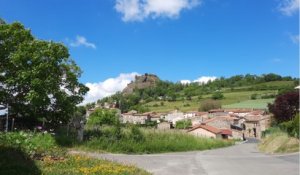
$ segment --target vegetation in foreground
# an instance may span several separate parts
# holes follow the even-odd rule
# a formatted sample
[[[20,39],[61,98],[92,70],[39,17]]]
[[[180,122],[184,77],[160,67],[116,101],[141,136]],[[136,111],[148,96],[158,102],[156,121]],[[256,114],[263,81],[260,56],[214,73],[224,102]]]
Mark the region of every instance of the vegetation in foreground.
[[[201,138],[193,136],[183,132],[177,131],[163,131],[144,129],[146,130],[141,130],[137,127],[133,127],[129,130],[123,131],[119,137],[113,134],[115,129],[108,129],[112,131],[104,131],[96,136],[91,136],[91,138],[81,144],[77,145],[78,149],[97,151],[113,152],[118,153],[136,153],[140,154],[145,153],[149,154],[152,153],[175,152],[212,149],[229,146],[235,143],[232,141],[228,141],[219,139]]]
[[[264,132],[264,137],[262,141],[259,146],[260,150],[267,153],[280,153],[299,152],[299,142],[300,144],[299,137],[299,91],[289,92],[278,96],[273,104],[269,104],[269,110],[273,113],[274,117],[273,126]]]
[[[284,153],[299,152],[299,143],[300,143],[299,139],[290,136],[285,132],[281,130],[278,128],[269,128],[271,129],[267,130],[267,135],[262,140],[260,144],[259,145],[259,149],[263,152],[272,154],[275,153]]]
[[[88,175],[100,174],[98,175],[147,175],[148,173],[133,166],[129,165],[123,165],[104,160],[94,159],[81,156],[66,155],[66,149],[60,147],[56,142],[54,137],[49,134],[26,132],[12,132],[10,133],[0,133],[0,174],[19,175],[38,175],[42,174],[53,175],[64,175],[66,174],[79,175],[83,174]]]

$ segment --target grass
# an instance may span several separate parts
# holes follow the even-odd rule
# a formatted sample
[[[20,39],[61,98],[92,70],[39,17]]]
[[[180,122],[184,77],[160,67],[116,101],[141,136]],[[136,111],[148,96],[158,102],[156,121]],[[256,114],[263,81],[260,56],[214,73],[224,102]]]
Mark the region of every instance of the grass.
[[[258,99],[254,100],[248,100],[237,103],[227,105],[223,105],[222,108],[246,108],[263,109],[267,109],[268,102],[269,103],[271,103],[275,100],[273,99]]]
[[[271,154],[276,153],[284,153],[299,152],[299,143],[300,143],[299,139],[292,137],[288,136],[288,134],[276,128],[272,128],[268,135],[264,138],[263,139],[259,145],[259,147],[260,151]]]
[[[1,133],[0,131],[0,175],[38,175],[42,174],[53,175],[83,175],[81,174],[92,175],[96,174],[103,175],[145,175],[150,174],[145,171],[130,165],[123,165],[108,161],[98,159],[94,159],[81,156],[72,156],[66,154],[66,149],[60,146],[52,135],[39,133],[27,132],[17,132]]]
[[[203,98],[199,100],[198,101],[197,97],[192,97],[192,100],[180,100],[172,102],[166,101],[164,101],[164,105],[162,107],[160,104],[161,101],[153,101],[146,104],[143,106],[147,106],[150,110],[150,111],[159,112],[169,112],[173,110],[178,109],[184,112],[191,111],[198,111],[198,109],[203,101],[204,101],[211,98],[211,94],[208,94],[201,97]],[[252,94],[258,94],[258,96],[268,94],[272,94],[277,93],[277,90],[266,90],[264,91],[252,91],[232,92],[224,92],[223,94],[225,98],[221,100],[220,101],[222,105],[226,105],[238,103],[249,100]],[[157,106],[156,107],[153,105],[157,104]],[[190,105],[185,105],[188,104]]]
[[[91,151],[102,151],[120,153],[132,153],[136,154],[147,153],[153,153],[176,152],[198,150],[204,150],[218,148],[228,146],[235,144],[231,141],[227,141],[219,139],[201,138],[190,135],[184,132],[176,131],[159,131],[146,129],[142,131],[143,136],[136,140],[131,138],[135,137],[130,135],[129,131],[125,131],[125,136],[118,140],[113,139],[105,136],[95,137],[78,146],[78,149],[86,150]]]

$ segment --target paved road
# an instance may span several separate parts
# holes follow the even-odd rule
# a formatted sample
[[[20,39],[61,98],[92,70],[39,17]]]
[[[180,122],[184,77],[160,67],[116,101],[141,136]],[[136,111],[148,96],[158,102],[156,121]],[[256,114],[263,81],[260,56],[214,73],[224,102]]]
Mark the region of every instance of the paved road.
[[[258,152],[257,148],[257,144],[255,140],[250,140],[249,142],[242,144],[230,147],[213,150],[177,153],[156,154],[148,155],[133,155],[113,154],[109,154],[87,153],[88,156],[107,159],[123,163],[132,164],[136,165],[156,175],[281,175],[285,174],[292,175],[299,175],[299,154],[279,155],[266,155]]]

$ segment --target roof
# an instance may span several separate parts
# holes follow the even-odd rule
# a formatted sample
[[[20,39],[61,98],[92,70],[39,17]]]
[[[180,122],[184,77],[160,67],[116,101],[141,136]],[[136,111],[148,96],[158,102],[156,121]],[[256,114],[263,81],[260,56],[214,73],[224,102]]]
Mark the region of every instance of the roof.
[[[215,134],[217,134],[221,133],[221,129],[220,131],[219,129],[212,126],[207,125],[203,124],[200,124],[196,126],[189,130],[188,132],[190,132],[199,128],[201,128]]]
[[[228,129],[219,129],[221,130],[221,134],[226,135],[232,135],[232,130]]]
[[[211,109],[213,110],[209,110],[209,113],[222,112],[224,112],[224,109]]]
[[[237,117],[227,116],[216,116],[218,117],[214,117],[203,122],[204,123],[206,124],[217,120],[230,121],[232,121],[238,119]]]

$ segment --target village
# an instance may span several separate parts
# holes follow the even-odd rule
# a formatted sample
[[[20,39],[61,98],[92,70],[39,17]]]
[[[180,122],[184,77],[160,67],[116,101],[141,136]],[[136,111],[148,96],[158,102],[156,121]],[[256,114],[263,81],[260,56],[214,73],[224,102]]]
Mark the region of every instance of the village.
[[[109,104],[105,104],[102,108],[109,109],[113,109],[118,111],[119,118],[121,123],[125,124],[144,125],[148,122],[152,122],[156,123],[155,129],[164,131],[176,129],[175,127],[177,122],[184,121],[190,121],[191,125],[185,127],[181,130],[190,134],[198,137],[215,138],[230,139],[241,140],[246,140],[246,138],[253,138],[260,139],[262,136],[264,131],[270,127],[271,121],[271,116],[266,110],[258,109],[213,109],[206,112],[191,111],[189,112],[182,112],[178,110],[171,111],[167,113],[150,112],[140,113],[134,110],[132,110],[126,113],[122,113],[113,105]],[[97,108],[101,108],[100,106],[96,106],[96,107],[87,111],[87,120],[89,115],[94,112]]]

